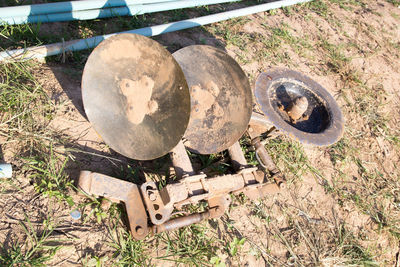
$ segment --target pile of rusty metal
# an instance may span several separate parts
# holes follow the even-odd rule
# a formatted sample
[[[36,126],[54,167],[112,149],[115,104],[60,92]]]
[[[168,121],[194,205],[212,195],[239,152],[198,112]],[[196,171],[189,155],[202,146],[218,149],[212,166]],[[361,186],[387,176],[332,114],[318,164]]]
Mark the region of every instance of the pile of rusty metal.
[[[275,165],[261,141],[261,134],[275,132],[287,135],[301,142],[320,146],[333,144],[341,137],[343,130],[343,120],[341,112],[332,96],[319,84],[298,72],[282,69],[272,70],[258,75],[253,93],[246,75],[236,61],[223,51],[206,45],[196,45],[183,48],[171,54],[160,44],[144,36],[132,34],[121,34],[103,41],[90,55],[85,67],[82,80],[82,94],[85,111],[94,128],[108,145],[117,152],[129,158],[140,160],[151,160],[169,153],[178,179],[160,189],[159,185],[151,181],[139,185],[90,171],[82,171],[77,184],[86,193],[125,203],[132,235],[135,239],[142,239],[147,235],[175,229],[208,219],[222,216],[231,203],[230,194],[243,194],[252,200],[277,192],[285,186],[285,179]],[[193,153],[210,154],[228,150],[235,173],[211,177],[194,170],[186,149]],[[246,133],[252,141],[261,168],[249,166],[238,141]],[[177,212],[187,205],[208,202],[205,212],[177,217]],[[253,94],[256,102],[256,108],[261,112],[253,111]]]

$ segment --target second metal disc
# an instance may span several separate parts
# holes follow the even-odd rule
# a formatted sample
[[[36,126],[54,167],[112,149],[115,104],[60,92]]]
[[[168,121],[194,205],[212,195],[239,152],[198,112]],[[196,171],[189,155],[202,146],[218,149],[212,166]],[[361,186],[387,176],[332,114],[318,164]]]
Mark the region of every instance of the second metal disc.
[[[242,136],[246,130],[252,113],[252,92],[247,77],[237,62],[223,51],[210,46],[202,45],[193,45],[178,50],[173,55],[181,67],[185,75],[186,80],[189,86],[191,101],[191,111],[189,124],[184,137],[186,140],[184,144],[189,149],[197,153],[204,154],[210,154],[219,152],[228,148]]]

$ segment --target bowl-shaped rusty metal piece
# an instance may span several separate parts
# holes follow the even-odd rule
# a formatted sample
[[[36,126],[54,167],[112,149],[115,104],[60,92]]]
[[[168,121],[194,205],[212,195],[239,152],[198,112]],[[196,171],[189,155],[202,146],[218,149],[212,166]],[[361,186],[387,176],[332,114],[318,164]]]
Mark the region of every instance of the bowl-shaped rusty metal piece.
[[[281,132],[303,143],[321,146],[330,145],[334,143],[340,139],[343,133],[344,127],[344,120],[340,108],[335,100],[326,89],[316,82],[308,77],[298,72],[285,69],[279,69],[262,73],[257,78],[255,88],[255,95],[257,103],[263,112],[267,120]]]
[[[89,120],[107,145],[119,153],[130,158],[141,160],[148,160],[160,157],[167,153],[176,146],[183,136],[188,124],[190,112],[190,97],[188,87],[182,70],[170,53],[163,46],[151,39],[137,34],[120,34],[107,39],[98,45],[90,55],[85,66],[82,79],[82,95],[85,111]]]

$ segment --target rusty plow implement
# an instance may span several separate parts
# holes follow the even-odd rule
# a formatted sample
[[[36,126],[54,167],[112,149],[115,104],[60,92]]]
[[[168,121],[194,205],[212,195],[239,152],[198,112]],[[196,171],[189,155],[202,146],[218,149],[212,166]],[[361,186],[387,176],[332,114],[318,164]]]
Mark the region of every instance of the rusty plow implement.
[[[136,34],[121,34],[103,41],[89,56],[82,78],[82,92],[85,111],[94,128],[108,145],[117,152],[127,157],[138,160],[151,160],[169,153],[178,180],[161,188],[152,180],[139,185],[91,171],[82,171],[77,185],[86,193],[105,197],[125,204],[132,236],[137,239],[143,239],[148,235],[172,230],[205,220],[222,216],[231,203],[231,194],[243,194],[252,200],[279,192],[285,185],[285,177],[281,174],[263,145],[260,136],[264,133],[273,131],[288,135],[302,142],[318,145],[328,145],[338,141],[343,131],[343,117],[335,101],[324,88],[306,76],[290,70],[275,70],[260,74],[256,82],[254,93],[258,110],[253,112],[253,93],[246,75],[236,61],[223,51],[210,46],[196,45],[183,48],[171,54],[154,40]],[[227,150],[234,168],[234,173],[210,177],[194,170],[186,149],[196,154],[212,154]],[[250,137],[262,169],[248,165],[238,141],[245,133]],[[207,202],[207,208],[202,212],[176,216],[185,205]]]

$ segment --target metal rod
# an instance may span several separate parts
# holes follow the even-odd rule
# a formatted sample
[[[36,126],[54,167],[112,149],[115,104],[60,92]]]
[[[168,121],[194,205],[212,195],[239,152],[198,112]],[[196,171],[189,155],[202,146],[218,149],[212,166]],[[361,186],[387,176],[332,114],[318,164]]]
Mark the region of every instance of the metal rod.
[[[11,25],[30,23],[39,23],[67,21],[80,20],[86,20],[122,16],[132,16],[177,9],[190,8],[199,6],[216,4],[239,1],[240,0],[205,0],[201,1],[195,0],[176,0],[174,1],[151,4],[137,4],[121,7],[98,9],[84,10],[68,12],[37,15],[33,15],[17,17],[0,17],[0,24],[3,23]]]
[[[202,221],[202,220],[210,218],[210,213],[211,212],[207,211],[206,212],[193,214],[183,217],[172,219],[160,225],[154,225],[153,228],[153,234],[157,234],[162,232],[169,231],[181,228]]]
[[[270,172],[275,173],[279,171],[274,163],[272,159],[263,145],[261,144],[260,139],[261,138],[257,137],[252,140],[252,143],[256,151],[262,162],[262,163]]]
[[[262,145],[259,137],[257,137],[252,140],[252,144],[254,147],[256,151],[256,153],[260,159],[261,160],[260,164],[262,164],[270,173],[273,178],[274,178],[275,182],[279,187],[284,188],[286,180],[284,176],[277,167],[273,161],[271,157],[265,148],[264,145]]]
[[[265,116],[265,115],[254,112],[253,112],[251,116],[250,122],[250,126],[251,124],[260,125],[261,125],[265,127],[266,128],[270,128],[274,126],[269,122]]]
[[[194,175],[195,173],[189,157],[182,141],[180,141],[176,147],[170,152],[170,156],[174,167],[177,178],[180,179],[184,176],[187,175]]]
[[[247,162],[244,155],[240,145],[238,141],[228,148],[228,150],[233,166],[235,170],[239,170],[244,168],[247,166]]]
[[[131,33],[140,34],[146,36],[154,36],[170,32],[191,28],[243,16],[296,4],[308,2],[313,0],[284,0],[253,6],[215,14],[171,23],[122,32],[119,33]],[[112,34],[97,36],[90,38],[52,44],[8,51],[4,51],[0,53],[0,61],[11,61],[15,60],[41,58],[61,54],[67,51],[78,51],[95,47],[102,41],[118,33],[114,33]]]
[[[175,0],[84,0],[82,1],[72,1],[53,3],[40,4],[5,7],[0,8],[0,16],[1,18],[25,16],[46,14],[66,12],[84,10],[95,9],[124,6],[131,5],[144,4],[166,2]]]

